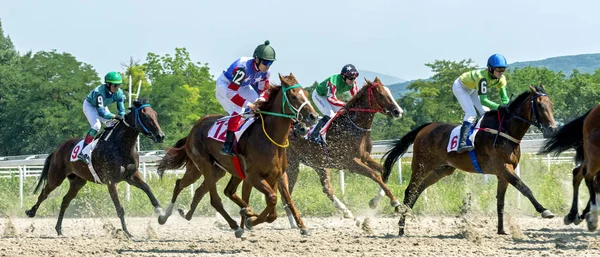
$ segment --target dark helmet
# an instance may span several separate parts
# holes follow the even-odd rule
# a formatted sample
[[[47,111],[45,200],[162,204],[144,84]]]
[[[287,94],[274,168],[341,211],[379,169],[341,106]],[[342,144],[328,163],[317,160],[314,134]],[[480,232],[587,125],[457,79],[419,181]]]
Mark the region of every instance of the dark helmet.
[[[257,46],[253,54],[253,57],[261,59],[261,60],[274,61],[276,60],[276,55],[275,51],[271,45],[270,47],[270,42],[271,41],[267,40],[262,44],[258,46]]]
[[[499,54],[494,54],[488,58],[487,64],[488,68],[505,68],[507,67],[507,63],[506,59],[503,55]]]
[[[357,78],[359,75],[359,73],[355,66],[351,64],[346,64],[348,65],[344,65],[340,73],[342,75],[345,77],[350,78]]]

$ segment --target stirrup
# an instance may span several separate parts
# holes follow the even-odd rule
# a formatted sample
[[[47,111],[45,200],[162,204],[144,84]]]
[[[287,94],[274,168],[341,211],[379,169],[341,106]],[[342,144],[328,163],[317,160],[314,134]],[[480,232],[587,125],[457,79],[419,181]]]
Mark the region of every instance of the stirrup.
[[[237,155],[233,150],[233,144],[231,144],[230,147],[227,147],[224,145],[220,152],[223,155],[233,156],[237,156]]]
[[[78,159],[82,161],[86,164],[89,164],[90,163],[89,156],[86,154],[81,153],[77,156],[78,158]]]
[[[469,152],[470,151],[474,150],[474,147],[472,146],[466,145],[466,144],[462,147],[459,146],[456,151],[457,151],[457,153]]]

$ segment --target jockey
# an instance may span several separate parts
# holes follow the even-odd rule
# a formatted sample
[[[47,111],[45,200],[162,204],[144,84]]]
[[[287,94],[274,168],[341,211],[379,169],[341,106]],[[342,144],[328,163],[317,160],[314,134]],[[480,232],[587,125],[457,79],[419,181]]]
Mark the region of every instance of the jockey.
[[[216,82],[216,97],[218,101],[222,106],[231,116],[228,122],[226,138],[220,154],[232,156],[236,155],[233,151],[234,132],[237,130],[241,115],[247,108],[250,110],[256,110],[255,102],[258,100],[264,101],[268,97],[266,93],[270,87],[269,80],[270,75],[269,68],[276,59],[275,51],[268,40],[263,44],[257,46],[253,53],[253,57],[242,57],[233,62],[219,77]]]
[[[465,113],[460,131],[460,137],[457,152],[460,153],[473,150],[473,146],[467,146],[466,142],[469,132],[471,126],[477,115],[477,111],[481,115],[485,112],[484,105],[491,110],[497,110],[506,112],[506,105],[509,101],[506,90],[506,79],[504,73],[507,66],[507,62],[504,56],[500,54],[494,54],[488,58],[487,65],[487,69],[477,70],[463,73],[454,83],[452,89],[454,94],[458,100],[461,107]],[[500,98],[502,105],[491,101],[487,96],[488,87],[494,86],[499,89]]]
[[[101,123],[105,123],[113,119],[122,120],[126,112],[124,105],[125,96],[120,87],[122,83],[122,77],[120,73],[116,72],[109,72],[104,76],[105,83],[97,87],[89,93],[83,103],[83,111],[87,119],[91,126],[84,140],[83,146],[77,157],[89,165],[90,158],[87,154],[83,154],[83,150],[88,144],[92,142],[95,136],[99,131],[101,127]],[[110,113],[108,106],[114,102],[117,102],[118,115]]]
[[[340,110],[346,103],[338,99],[336,95],[349,92],[352,97],[358,92],[358,87],[355,79],[358,77],[359,73],[353,64],[344,65],[340,73],[331,76],[320,83],[312,93],[312,99],[323,116],[322,118],[312,131],[311,138],[317,140],[319,136],[319,132],[324,124]]]

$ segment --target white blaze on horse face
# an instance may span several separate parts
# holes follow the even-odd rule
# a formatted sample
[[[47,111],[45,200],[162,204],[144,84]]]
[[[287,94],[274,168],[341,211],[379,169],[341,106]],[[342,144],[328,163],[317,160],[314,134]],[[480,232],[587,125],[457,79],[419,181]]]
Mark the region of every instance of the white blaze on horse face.
[[[308,105],[312,107],[313,107],[309,100],[308,99],[307,92],[306,90],[302,90],[302,98],[303,102],[308,102]]]
[[[391,90],[388,87],[384,86],[384,88],[386,92],[388,95],[388,96],[394,104],[398,109],[400,113],[401,116],[403,114],[403,110],[398,104],[395,100],[392,93],[391,94]]]

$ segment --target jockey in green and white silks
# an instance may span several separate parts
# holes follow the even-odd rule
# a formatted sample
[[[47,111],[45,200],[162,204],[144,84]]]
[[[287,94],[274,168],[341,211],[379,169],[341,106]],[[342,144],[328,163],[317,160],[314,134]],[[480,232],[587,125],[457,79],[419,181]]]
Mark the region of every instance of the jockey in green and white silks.
[[[318,122],[310,136],[317,139],[319,132],[323,125],[341,109],[346,103],[337,98],[337,95],[348,92],[353,97],[358,91],[358,87],[355,80],[359,76],[359,72],[353,64],[348,64],[344,65],[340,73],[331,76],[320,83],[312,93],[312,100],[323,115],[322,119]]]
[[[504,75],[507,64],[505,57],[500,54],[494,54],[488,58],[487,69],[477,70],[463,73],[453,84],[452,90],[465,114],[460,132],[460,137],[457,152],[460,153],[467,151],[473,150],[473,146],[467,146],[466,142],[469,132],[471,126],[475,120],[479,111],[480,116],[485,112],[484,105],[492,110],[497,110],[500,108],[505,108],[509,101],[506,90],[506,79]],[[499,89],[501,105],[490,100],[487,96],[488,87],[496,87]]]
[[[89,93],[83,103],[83,111],[91,127],[85,137],[82,149],[94,140],[94,138],[101,128],[101,124],[113,119],[122,120],[126,112],[124,106],[125,96],[120,87],[122,83],[122,77],[120,73],[116,72],[108,72],[105,77],[105,83],[97,87]],[[115,102],[117,103],[118,115],[113,114],[109,111],[108,106]],[[80,151],[77,158],[89,164],[90,157]]]

